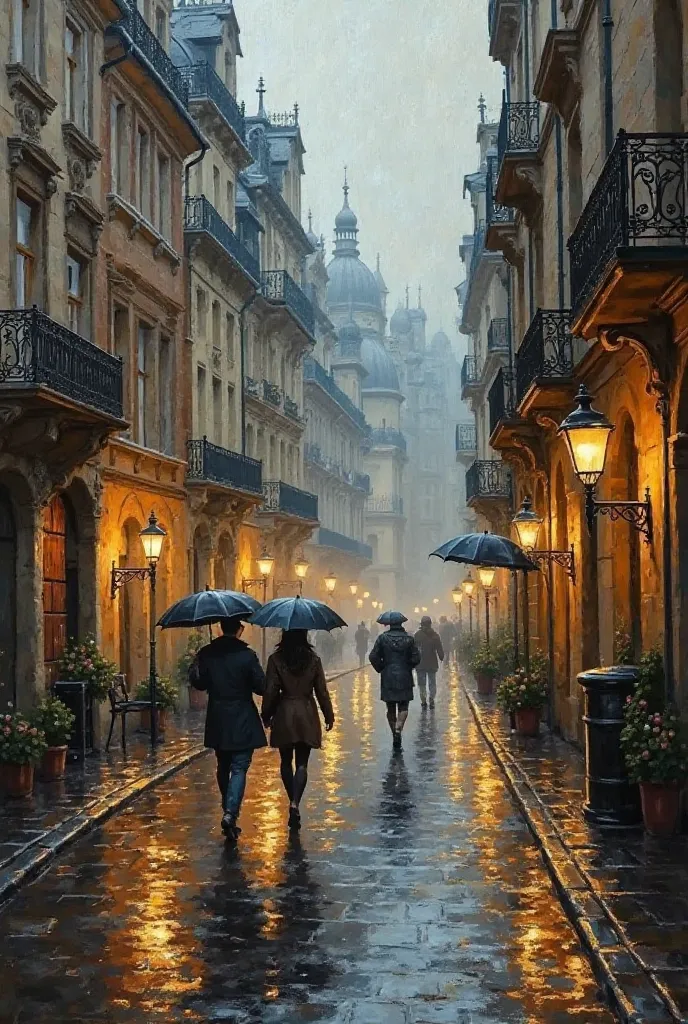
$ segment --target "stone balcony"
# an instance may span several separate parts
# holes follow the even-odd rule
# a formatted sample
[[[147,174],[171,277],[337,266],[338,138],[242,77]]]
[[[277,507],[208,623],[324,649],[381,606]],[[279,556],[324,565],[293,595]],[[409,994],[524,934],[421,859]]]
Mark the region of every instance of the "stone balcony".
[[[548,310],[538,309],[515,356],[516,378],[516,403],[522,416],[527,416],[530,411],[565,411],[570,405],[575,389],[575,353],[578,349],[570,332],[570,310]]]
[[[498,136],[497,176],[494,188],[495,201],[505,207],[515,208],[527,215],[542,192],[541,173],[541,163],[539,154],[540,138],[540,105],[538,101],[505,102],[502,107]]]
[[[247,285],[255,287],[260,283],[260,267],[259,262],[237,237],[235,233],[205,196],[186,197],[184,204],[184,226],[185,238],[188,248],[198,241],[209,240],[215,256],[219,255],[226,260],[247,279]]]

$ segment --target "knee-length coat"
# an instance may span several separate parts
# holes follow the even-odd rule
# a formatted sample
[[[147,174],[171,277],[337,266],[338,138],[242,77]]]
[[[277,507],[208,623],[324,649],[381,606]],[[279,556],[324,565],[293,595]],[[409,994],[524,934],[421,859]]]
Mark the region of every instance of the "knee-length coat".
[[[271,726],[270,745],[275,748],[286,747],[298,743],[303,743],[312,748],[320,748],[322,741],[322,730],[318,709],[319,705],[327,726],[334,724],[334,714],[321,659],[314,653],[305,669],[297,674],[290,671],[279,652],[275,652],[269,658],[266,671],[267,686],[262,706],[262,715],[264,723]]]

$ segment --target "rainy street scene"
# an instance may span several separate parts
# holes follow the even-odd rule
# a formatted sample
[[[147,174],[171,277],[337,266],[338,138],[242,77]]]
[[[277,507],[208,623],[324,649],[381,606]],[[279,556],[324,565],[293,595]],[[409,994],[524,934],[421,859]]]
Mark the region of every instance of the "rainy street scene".
[[[0,1024],[686,1024],[688,1020],[688,384],[688,0],[347,0],[338,4],[301,0],[2,0],[4,72],[0,77],[0,220],[6,244],[0,252]]]

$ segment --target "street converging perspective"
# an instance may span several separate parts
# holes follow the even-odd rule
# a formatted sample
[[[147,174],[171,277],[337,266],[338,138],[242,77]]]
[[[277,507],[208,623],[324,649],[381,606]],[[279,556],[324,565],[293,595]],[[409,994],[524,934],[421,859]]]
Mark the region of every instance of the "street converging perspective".
[[[393,0],[291,0],[2,0],[0,259],[0,1024],[220,1024],[596,1024],[683,1024],[688,1018],[688,461],[688,120],[685,77],[688,4],[682,0]]]

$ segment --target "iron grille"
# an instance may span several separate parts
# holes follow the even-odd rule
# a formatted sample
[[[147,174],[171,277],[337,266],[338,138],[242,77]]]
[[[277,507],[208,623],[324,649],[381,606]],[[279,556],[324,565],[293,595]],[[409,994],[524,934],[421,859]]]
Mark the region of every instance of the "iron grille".
[[[480,376],[478,372],[477,362],[475,357],[470,355],[465,355],[461,371],[461,380],[462,392],[466,389],[477,385],[479,381]]]
[[[283,270],[262,271],[261,278],[261,291],[264,297],[270,301],[284,304],[290,312],[305,330],[313,337],[315,329],[315,316],[312,304],[305,294],[288,273]]]
[[[320,545],[336,549],[353,554],[371,561],[373,556],[372,547],[362,542],[325,528],[321,527],[318,534],[318,542]]]
[[[318,499],[316,495],[307,492],[281,481],[268,481],[263,484],[263,493],[264,499],[262,509],[267,512],[280,512],[310,521],[318,521]]]
[[[512,494],[512,482],[510,470],[503,462],[496,460],[477,460],[466,470],[466,497],[467,503],[477,499],[504,499],[511,500]]]
[[[259,386],[258,381],[246,375],[244,389],[247,396],[256,398],[260,398]]]
[[[332,397],[335,402],[342,408],[357,425],[363,429],[366,427],[366,421],[363,413],[336,383],[332,375],[328,373],[318,361],[311,357],[307,357],[304,361],[304,380],[315,382]]]
[[[236,236],[232,230],[205,196],[186,197],[184,209],[184,230],[189,233],[206,232],[211,235],[256,284],[260,281],[260,267],[259,262]]]
[[[522,341],[516,356],[517,404],[520,404],[532,384],[539,379],[572,378],[574,369],[574,358],[572,337],[569,330],[571,316],[568,310],[540,310],[536,314]]]
[[[264,401],[278,408],[282,406],[282,393],[279,387],[265,379],[262,380],[262,394]]]
[[[498,163],[500,167],[505,156],[516,153],[536,152],[539,146],[540,132],[539,102],[509,102],[503,101],[498,134]]]
[[[487,348],[490,353],[508,353],[510,348],[509,343],[509,326],[507,318],[499,318],[491,320],[488,330]]]
[[[398,430],[384,427],[380,428],[372,428],[366,436],[362,447],[369,449],[378,446],[388,446],[397,447],[406,453],[407,447],[406,439],[403,434]]]
[[[243,143],[245,139],[245,119],[242,110],[217,73],[208,63],[206,62],[184,67],[178,69],[186,84],[189,98],[193,99],[205,97],[213,101],[226,122]]]
[[[400,496],[384,494],[379,496],[371,496],[367,499],[366,506],[367,513],[373,513],[403,515],[403,500]]]
[[[498,162],[495,156],[488,157],[487,165],[486,184],[487,222],[488,226],[495,224],[504,224],[513,223],[514,219],[514,209],[497,203],[495,196],[498,174]]]
[[[488,394],[488,398],[490,429],[490,434],[492,434],[500,421],[514,415],[515,407],[513,388],[513,376],[508,370],[500,369],[497,374]]]
[[[148,25],[132,0],[124,0],[128,12],[120,22],[143,57],[156,74],[184,107],[188,108],[188,85],[180,69],[175,66],[168,54]]]
[[[295,421],[300,421],[301,418],[298,404],[289,397],[285,395],[284,400],[284,414]]]
[[[211,443],[205,438],[198,440],[188,440],[187,445],[187,455],[188,461],[187,480],[211,481],[240,490],[262,494],[262,466],[261,462]]]
[[[455,445],[457,452],[475,452],[477,448],[477,435],[475,422],[471,423],[460,423],[456,425]]]

